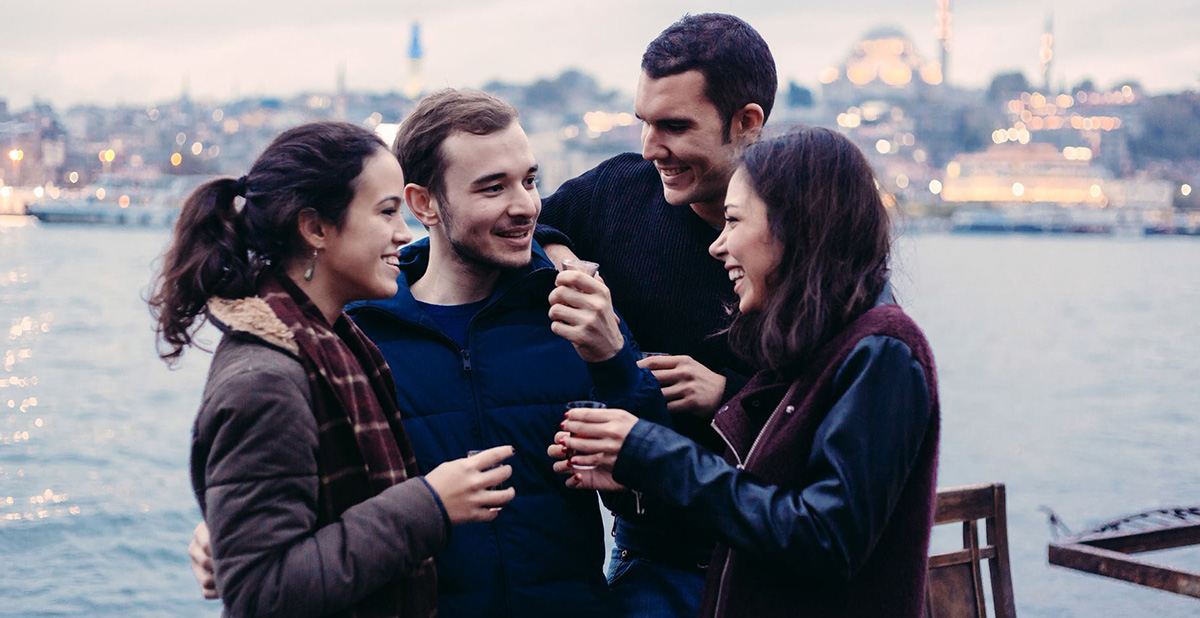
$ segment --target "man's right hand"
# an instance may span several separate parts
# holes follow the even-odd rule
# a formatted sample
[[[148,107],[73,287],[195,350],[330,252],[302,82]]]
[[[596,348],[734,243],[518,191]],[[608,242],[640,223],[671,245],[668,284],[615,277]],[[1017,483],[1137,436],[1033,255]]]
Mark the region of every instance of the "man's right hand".
[[[611,293],[599,275],[593,277],[579,271],[563,271],[556,276],[556,287],[547,298],[550,305],[547,316],[552,320],[551,331],[570,342],[585,362],[593,363],[606,361],[617,355],[625,345],[625,340],[612,304]]]
[[[512,475],[511,465],[499,465],[516,453],[512,446],[498,446],[468,457],[442,463],[424,476],[440,499],[452,524],[489,521],[497,517],[501,507],[515,498],[515,489],[511,487],[497,490],[492,488],[501,484]]]
[[[188,547],[188,551],[193,572],[195,577],[202,588],[202,594],[205,599],[218,599],[215,579],[209,530],[202,520],[194,530],[192,539]]]

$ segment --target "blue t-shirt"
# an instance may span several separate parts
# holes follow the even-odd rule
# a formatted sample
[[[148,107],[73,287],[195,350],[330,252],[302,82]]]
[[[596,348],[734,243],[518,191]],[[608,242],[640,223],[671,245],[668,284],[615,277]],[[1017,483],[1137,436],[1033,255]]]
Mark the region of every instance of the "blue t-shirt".
[[[487,299],[460,305],[436,305],[417,301],[418,306],[432,319],[444,333],[448,336],[462,349],[467,348],[467,340],[468,328],[471,320],[487,303]]]

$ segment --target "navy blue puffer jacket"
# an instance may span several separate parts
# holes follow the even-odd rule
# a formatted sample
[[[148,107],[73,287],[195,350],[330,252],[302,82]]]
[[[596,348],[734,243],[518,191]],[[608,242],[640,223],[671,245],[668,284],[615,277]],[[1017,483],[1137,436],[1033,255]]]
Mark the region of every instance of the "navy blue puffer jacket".
[[[469,325],[467,349],[460,349],[419,307],[408,287],[423,275],[428,265],[428,244],[420,241],[402,251],[398,293],[390,299],[353,304],[347,311],[384,354],[395,378],[401,413],[421,470],[428,471],[446,461],[463,457],[470,451],[511,443],[516,450],[511,481],[517,496],[493,522],[460,525],[453,529],[448,547],[438,558],[440,616],[515,616],[608,615],[607,587],[602,572],[604,534],[595,493],[568,489],[546,453],[569,401],[594,398],[660,423],[668,420],[658,384],[650,372],[636,367],[637,352],[626,330],[627,345],[612,360],[585,364],[571,344],[550,331],[548,295],[553,290],[556,270],[536,243],[531,265],[503,273],[492,296]]]

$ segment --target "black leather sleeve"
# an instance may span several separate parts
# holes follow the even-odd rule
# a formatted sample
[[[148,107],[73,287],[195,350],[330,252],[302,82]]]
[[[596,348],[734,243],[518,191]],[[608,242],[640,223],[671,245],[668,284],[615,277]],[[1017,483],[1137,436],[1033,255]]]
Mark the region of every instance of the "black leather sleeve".
[[[627,437],[614,468],[615,480],[685,508],[689,518],[707,524],[725,544],[804,576],[848,580],[863,565],[883,531],[914,464],[930,420],[929,394],[923,370],[905,344],[887,336],[866,337],[851,353],[835,376],[836,401],[817,431],[811,455],[793,463],[806,469],[802,477],[816,479],[802,489],[769,485],[667,428],[640,420]]]

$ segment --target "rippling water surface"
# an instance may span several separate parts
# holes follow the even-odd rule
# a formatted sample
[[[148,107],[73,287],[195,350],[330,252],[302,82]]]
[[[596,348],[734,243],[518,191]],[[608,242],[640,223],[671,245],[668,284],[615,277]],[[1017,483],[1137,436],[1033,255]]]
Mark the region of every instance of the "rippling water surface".
[[[1045,547],[1050,534],[1038,506],[1049,505],[1077,530],[1116,516],[1158,506],[1200,503],[1200,421],[1200,242],[1189,240],[917,236],[899,240],[897,285],[905,305],[927,332],[938,359],[944,422],[940,485],[993,481],[1007,482],[1015,593],[1022,616],[1198,616],[1199,601],[1046,566]],[[192,350],[172,372],[154,355],[150,320],[143,300],[153,261],[167,241],[166,231],[44,226],[0,229],[0,615],[217,616],[219,606],[201,600],[187,564],[186,545],[199,514],[186,476],[190,431],[209,356]],[[1182,551],[1156,558],[1200,571],[1200,552]]]

